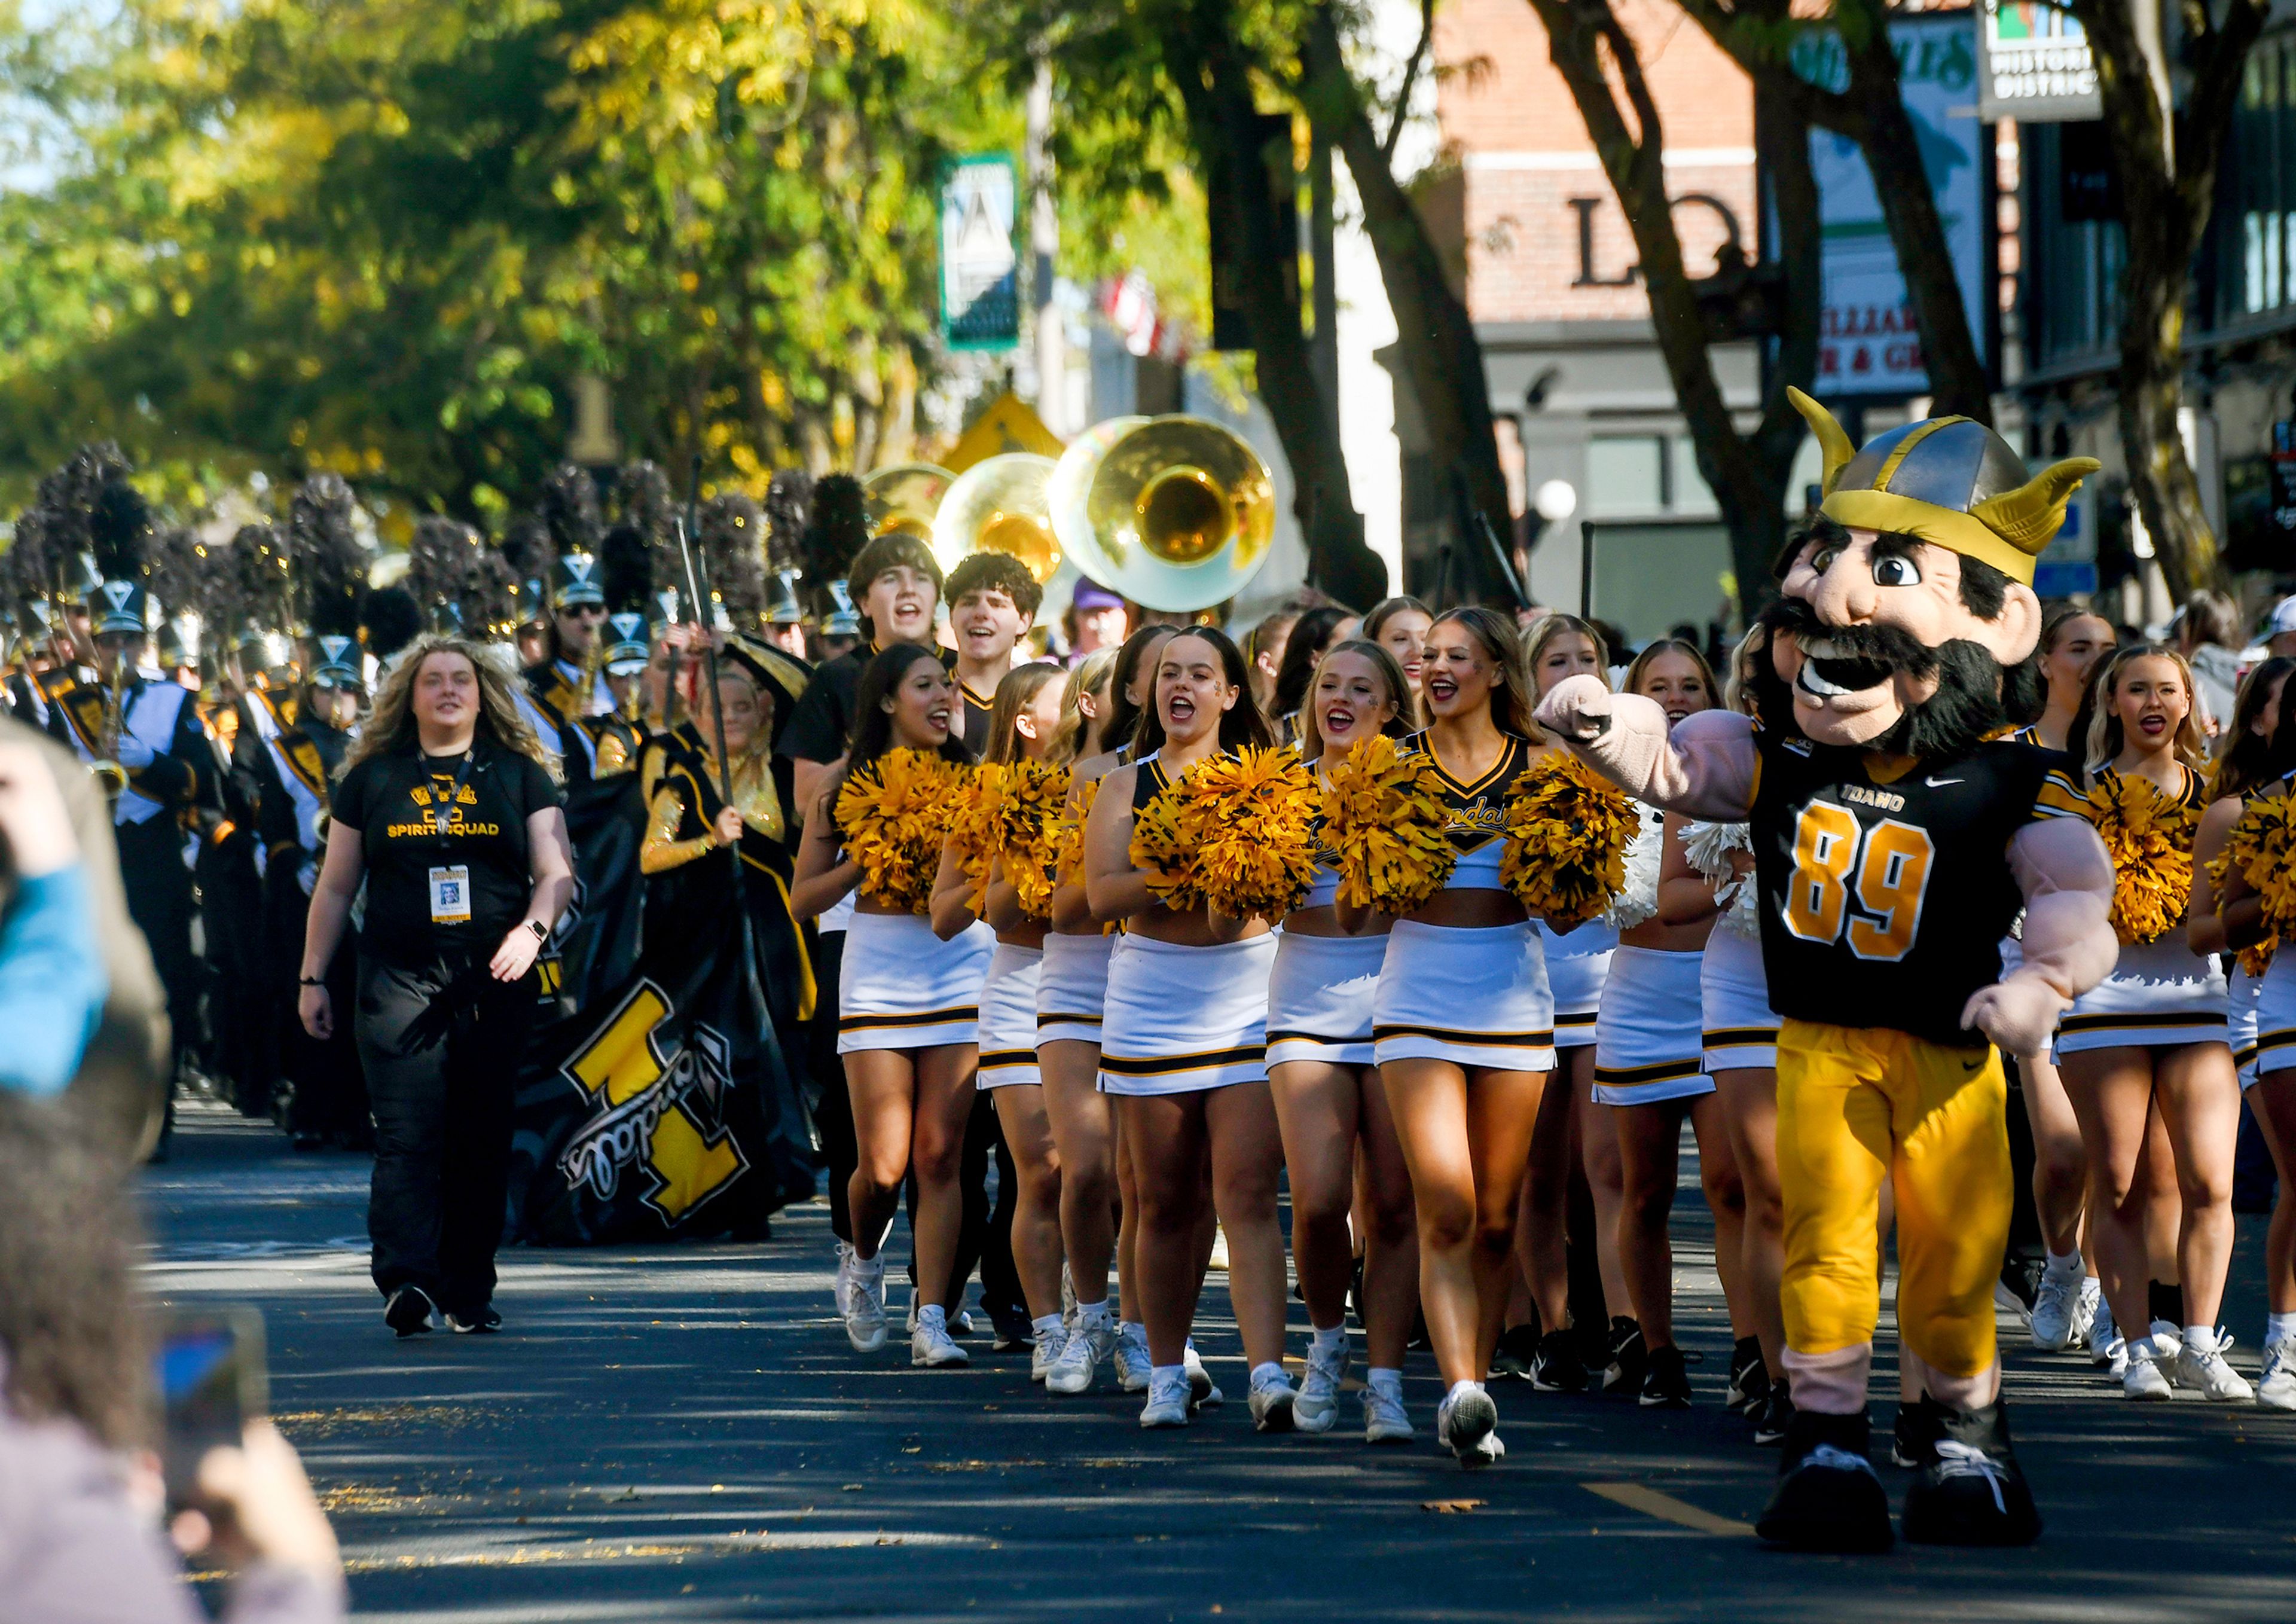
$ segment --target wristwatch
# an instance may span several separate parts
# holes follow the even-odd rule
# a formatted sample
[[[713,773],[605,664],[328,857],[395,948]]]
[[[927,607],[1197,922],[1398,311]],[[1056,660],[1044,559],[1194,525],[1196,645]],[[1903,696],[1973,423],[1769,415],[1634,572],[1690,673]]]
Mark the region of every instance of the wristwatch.
[[[537,920],[529,920],[524,923],[534,933],[538,943],[546,943],[550,935],[549,927]]]

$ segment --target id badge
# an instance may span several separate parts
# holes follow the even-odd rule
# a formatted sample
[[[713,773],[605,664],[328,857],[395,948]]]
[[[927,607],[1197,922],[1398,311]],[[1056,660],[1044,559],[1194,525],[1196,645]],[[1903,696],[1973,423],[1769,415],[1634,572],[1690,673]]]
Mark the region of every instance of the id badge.
[[[468,923],[472,917],[469,870],[467,865],[433,866],[428,870],[430,917],[433,923]]]

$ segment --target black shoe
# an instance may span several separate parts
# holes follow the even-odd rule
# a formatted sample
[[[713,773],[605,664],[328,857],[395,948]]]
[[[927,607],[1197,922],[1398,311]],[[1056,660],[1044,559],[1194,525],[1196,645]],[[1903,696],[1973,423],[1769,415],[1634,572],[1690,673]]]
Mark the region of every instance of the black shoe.
[[[1752,1439],[1758,1447],[1780,1444],[1789,1433],[1796,1413],[1786,1381],[1779,1380],[1772,1383],[1767,1395],[1755,1416]]]
[[[1889,1549],[1895,1539],[1886,1493],[1866,1455],[1870,1442],[1867,1417],[1797,1411],[1784,1443],[1780,1481],[1755,1530],[1763,1540],[1794,1550],[1840,1553],[1875,1553]]]
[[[1601,1390],[1609,1395],[1631,1398],[1640,1395],[1648,1367],[1648,1355],[1638,1321],[1623,1316],[1611,1319],[1608,1354]]]
[[[1569,1331],[1556,1330],[1540,1338],[1529,1377],[1536,1390],[1549,1392],[1582,1392],[1589,1382],[1589,1374],[1578,1353],[1576,1340]]]
[[[1971,1412],[1954,1411],[1928,1397],[1912,1409],[1914,1435],[1923,1456],[1922,1469],[1906,1490],[1901,1520],[1904,1536],[1909,1542],[1972,1546],[2022,1546],[2037,1540],[2043,1524],[2015,1458],[2002,1401]]]
[[[1734,1345],[1726,1393],[1726,1407],[1752,1417],[1767,1400],[1771,1381],[1755,1337],[1740,1338]]]
[[[1001,1304],[984,1305],[994,1329],[993,1350],[1000,1354],[1031,1348],[1034,1341],[1033,1323],[1024,1308]]]
[[[1891,1464],[1901,1468],[1918,1468],[1927,1465],[1934,1457],[1934,1428],[1931,1418],[1924,1414],[1922,1406],[1901,1401],[1898,1407],[1892,1428]]]
[[[403,1286],[391,1293],[386,1301],[385,1320],[402,1340],[427,1333],[433,1329],[432,1322],[435,1308],[430,1298],[420,1287]]]
[[[1506,1329],[1502,1334],[1495,1349],[1490,1374],[1494,1377],[1527,1381],[1532,1380],[1540,1342],[1535,1325],[1526,1323]]]
[[[1682,1349],[1670,1345],[1649,1350],[1646,1374],[1639,1396],[1640,1407],[1685,1409],[1692,1406],[1693,1396]]]
[[[460,1334],[492,1334],[500,1333],[503,1323],[502,1315],[488,1304],[471,1314],[450,1312],[446,1315],[447,1325],[455,1333]]]

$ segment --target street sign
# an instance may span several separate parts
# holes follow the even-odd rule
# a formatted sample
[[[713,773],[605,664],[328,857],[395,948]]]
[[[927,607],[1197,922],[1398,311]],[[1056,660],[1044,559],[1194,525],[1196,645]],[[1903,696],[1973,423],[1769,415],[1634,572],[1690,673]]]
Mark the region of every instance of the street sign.
[[[1017,188],[1016,169],[1010,156],[998,154],[957,159],[946,169],[941,192],[941,318],[945,340],[953,350],[1006,350],[1017,346],[1020,330],[1019,261],[1014,235]]]
[[[1052,433],[1029,405],[1008,391],[994,400],[962,434],[939,464],[953,473],[961,473],[976,463],[992,456],[1012,453],[1026,453],[1058,458],[1066,443]]]
[[[1979,118],[1988,122],[2011,118],[2021,123],[2086,121],[2102,117],[2102,102],[2093,60],[2081,25],[2067,8],[2050,0],[1980,0],[1980,49],[1984,61],[1980,81]]]
[[[1812,393],[1825,400],[1851,398],[1907,398],[1931,392],[1918,326],[1874,178],[1857,144],[1848,137],[1813,130],[1812,158],[1820,193],[1822,274],[1819,364]],[[1989,127],[1967,116],[1977,78],[1973,13],[1960,10],[1899,15],[1890,23],[1906,111],[1911,119],[1972,332],[1985,359],[1988,250],[1986,168],[1993,162]],[[1838,35],[1813,29],[1794,46],[1794,70],[1807,81],[1836,92],[1847,87],[1849,69]]]

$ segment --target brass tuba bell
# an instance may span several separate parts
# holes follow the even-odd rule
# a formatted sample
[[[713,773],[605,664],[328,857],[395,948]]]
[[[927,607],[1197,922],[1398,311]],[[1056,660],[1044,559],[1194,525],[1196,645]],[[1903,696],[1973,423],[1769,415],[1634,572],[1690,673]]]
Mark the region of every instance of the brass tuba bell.
[[[1177,612],[1203,609],[1234,596],[1264,564],[1273,539],[1275,513],[1273,480],[1265,463],[1247,442],[1222,425],[1194,416],[1173,414],[1136,421],[1110,435],[1088,434],[1070,447],[1056,479],[1060,497],[1054,511],[1061,544],[1084,576],[1150,610]]]
[[[940,503],[933,522],[931,543],[936,560],[946,572],[972,553],[1003,553],[1019,560],[1040,586],[1051,580],[1061,566],[1062,552],[1051,522],[1047,488],[1055,465],[1053,458],[1028,453],[1008,453],[987,458],[957,476]]]
[[[931,545],[936,513],[955,477],[947,470],[931,463],[911,463],[887,466],[865,476],[861,482],[873,537],[902,532]]]

